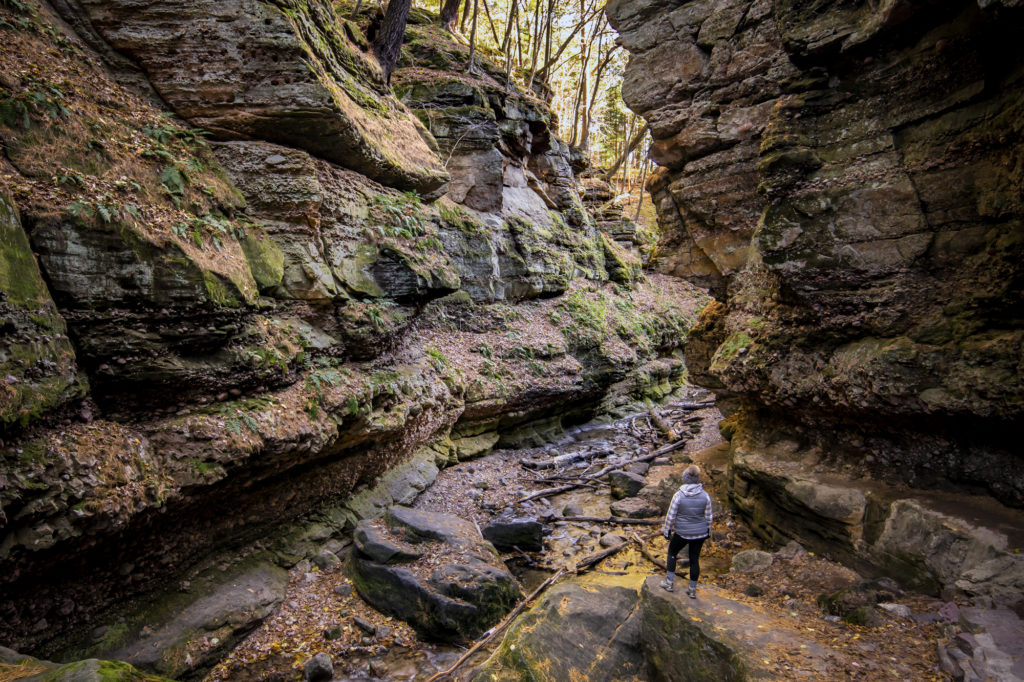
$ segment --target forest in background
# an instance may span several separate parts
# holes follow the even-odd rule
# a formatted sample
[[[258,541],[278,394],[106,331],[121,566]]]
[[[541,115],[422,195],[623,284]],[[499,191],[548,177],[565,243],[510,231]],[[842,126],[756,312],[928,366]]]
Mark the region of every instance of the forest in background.
[[[647,155],[650,138],[645,122],[627,108],[620,93],[628,55],[616,41],[617,35],[607,21],[604,0],[396,0],[381,4],[382,26],[374,42],[386,74],[398,60],[400,32],[411,9],[429,11],[454,38],[503,66],[507,78],[549,102],[557,118],[559,136],[575,151],[590,160],[592,174],[604,176],[614,185],[630,216],[648,225],[654,225],[653,209],[642,188],[653,166]],[[372,0],[356,0],[352,14],[368,9]]]

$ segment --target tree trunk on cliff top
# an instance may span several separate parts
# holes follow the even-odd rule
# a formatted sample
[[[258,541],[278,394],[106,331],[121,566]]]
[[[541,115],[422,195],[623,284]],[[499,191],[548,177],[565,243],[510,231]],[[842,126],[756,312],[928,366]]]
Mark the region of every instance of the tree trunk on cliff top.
[[[374,41],[374,49],[388,85],[390,83],[391,75],[399,58],[407,20],[411,6],[411,0],[390,0],[380,30]]]
[[[449,32],[454,32],[456,20],[458,16],[458,10],[462,0],[445,0],[440,13],[439,22],[442,27]]]

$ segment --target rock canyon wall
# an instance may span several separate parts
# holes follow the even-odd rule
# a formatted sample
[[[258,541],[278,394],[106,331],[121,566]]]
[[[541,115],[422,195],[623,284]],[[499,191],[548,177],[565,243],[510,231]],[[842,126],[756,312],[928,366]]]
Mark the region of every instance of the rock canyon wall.
[[[1024,12],[1017,2],[822,3],[799,0],[611,1],[607,12],[631,56],[622,95],[648,122],[654,139],[650,156],[661,166],[649,184],[664,232],[655,263],[659,269],[711,288],[722,302],[706,308],[686,350],[692,378],[734,398],[737,412],[726,424],[733,443],[732,498],[767,540],[794,538],[872,570],[883,570],[934,589],[957,587],[1020,605],[1024,581],[1012,549],[1022,541],[1005,514],[1024,505],[1024,466],[1018,435],[1024,414],[1022,275],[1024,271],[1024,57],[1019,48]],[[974,521],[1000,529],[993,534],[971,527]]]
[[[600,224],[583,203],[546,103],[503,83],[501,70],[479,57],[480,75],[466,75],[467,51],[415,11],[395,84],[402,103],[385,83],[364,34],[369,15],[350,21],[328,1],[149,2],[29,1],[0,4],[0,129],[5,151],[0,167],[0,639],[17,649],[54,652],[85,632],[108,605],[163,587],[213,550],[254,540],[265,561],[289,568],[303,557],[305,535],[272,543],[276,528],[331,503],[314,531],[321,541],[396,502],[409,502],[446,464],[482,453],[500,442],[539,442],[541,431],[589,414],[600,401],[617,403],[670,393],[685,376],[679,349],[707,296],[692,285],[657,275],[640,282],[642,248],[634,226],[599,200]],[[174,677],[210,664],[167,662]],[[248,624],[216,637],[222,650],[253,624]],[[113,650],[114,630],[100,638]]]

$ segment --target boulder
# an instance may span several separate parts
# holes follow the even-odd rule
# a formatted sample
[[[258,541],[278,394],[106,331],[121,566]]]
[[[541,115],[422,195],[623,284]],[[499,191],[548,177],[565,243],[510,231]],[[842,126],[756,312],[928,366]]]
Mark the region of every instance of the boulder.
[[[613,502],[610,506],[611,511],[614,515],[629,518],[650,518],[660,515],[660,510],[649,502],[639,497],[631,497]]]
[[[82,396],[85,388],[77,374],[75,351],[68,336],[65,321],[58,312],[39,267],[13,201],[0,193],[0,317],[4,325],[3,338],[0,342],[0,431],[15,423],[27,424],[72,398]],[[5,519],[0,511],[0,522]]]
[[[619,535],[612,533],[606,533],[600,537],[599,542],[600,546],[606,548],[615,547],[626,541]]]
[[[253,0],[206,0],[185,4],[166,0],[138,8],[132,2],[87,0],[81,4],[98,33],[116,50],[136,61],[165,102],[181,117],[212,132],[219,139],[262,139],[305,149],[315,155],[392,186],[428,194],[446,182],[447,176],[421,123],[392,96],[375,62],[341,31],[330,28],[343,24],[330,3],[323,0],[290,4],[286,9]]]
[[[746,550],[738,553],[732,557],[732,570],[745,573],[760,571],[770,567],[773,561],[773,557],[770,553],[759,550]]]
[[[633,462],[625,467],[625,471],[636,474],[640,476],[646,476],[650,467],[650,464],[646,462]]]
[[[528,679],[546,682],[560,682],[566,680],[587,680],[591,682],[644,679],[645,669],[640,647],[639,615],[637,610],[639,577],[619,578],[593,575],[557,584],[546,591],[537,605],[518,618],[506,634],[501,644],[474,680],[478,682]]]
[[[500,549],[511,549],[516,548],[527,551],[541,551],[543,547],[543,540],[544,530],[543,526],[536,518],[518,517],[503,515],[491,520],[482,530],[483,537]]]
[[[841,617],[844,621],[859,625],[879,625],[881,621],[876,607],[882,603],[889,608],[882,609],[901,617],[909,617],[909,611],[905,616],[901,615],[900,605],[891,603],[894,598],[902,593],[892,580],[883,579],[875,581],[865,581],[833,593],[819,596],[818,603],[830,615]]]
[[[565,518],[574,517],[585,516],[585,512],[579,504],[574,502],[570,502],[563,507],[562,513]]]
[[[422,556],[422,552],[409,543],[394,538],[379,527],[375,522],[366,520],[358,522],[354,535],[355,546],[362,553],[375,561],[382,563],[396,563],[412,561]]]
[[[967,658],[980,679],[1011,680],[1024,679],[1024,622],[1010,609],[989,609],[970,607],[960,610],[959,624],[963,631],[955,636],[946,646],[955,660],[961,664]]]
[[[668,511],[672,498],[682,484],[682,473],[673,473],[659,480],[657,484],[648,485],[644,486],[638,494],[639,497],[645,500],[658,509],[659,513],[664,514]]]
[[[268,562],[258,560],[223,573],[215,567],[193,579],[188,592],[173,591],[141,605],[126,616],[123,621],[110,622],[102,636],[79,647],[73,647],[66,655],[76,657],[96,656],[113,658],[172,679],[200,676],[240,642],[244,636],[277,610],[287,591],[289,578],[287,571]]]
[[[373,545],[363,543],[373,554],[364,551],[358,540],[349,562],[350,576],[360,596],[380,611],[409,622],[425,638],[447,641],[464,641],[473,639],[500,619],[521,597],[519,587],[502,562],[493,544],[481,539],[474,525],[452,515],[395,507],[387,514],[386,523]],[[398,551],[382,561],[388,547],[402,548],[411,544],[423,555],[413,558],[414,552]]]
[[[643,476],[626,471],[614,471],[608,474],[608,479],[610,483],[612,496],[616,499],[621,499],[636,496],[645,485],[646,482]]]

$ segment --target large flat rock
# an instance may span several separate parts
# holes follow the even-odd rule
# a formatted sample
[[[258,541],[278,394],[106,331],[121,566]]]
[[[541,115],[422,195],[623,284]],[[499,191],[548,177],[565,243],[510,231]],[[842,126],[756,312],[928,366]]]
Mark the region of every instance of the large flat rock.
[[[842,655],[804,637],[785,622],[728,597],[726,593],[712,586],[700,586],[697,599],[690,599],[682,589],[669,593],[658,587],[660,577],[654,576],[644,582],[640,600],[641,619],[641,640],[653,680],[714,680],[830,678],[829,660],[835,660]]]

